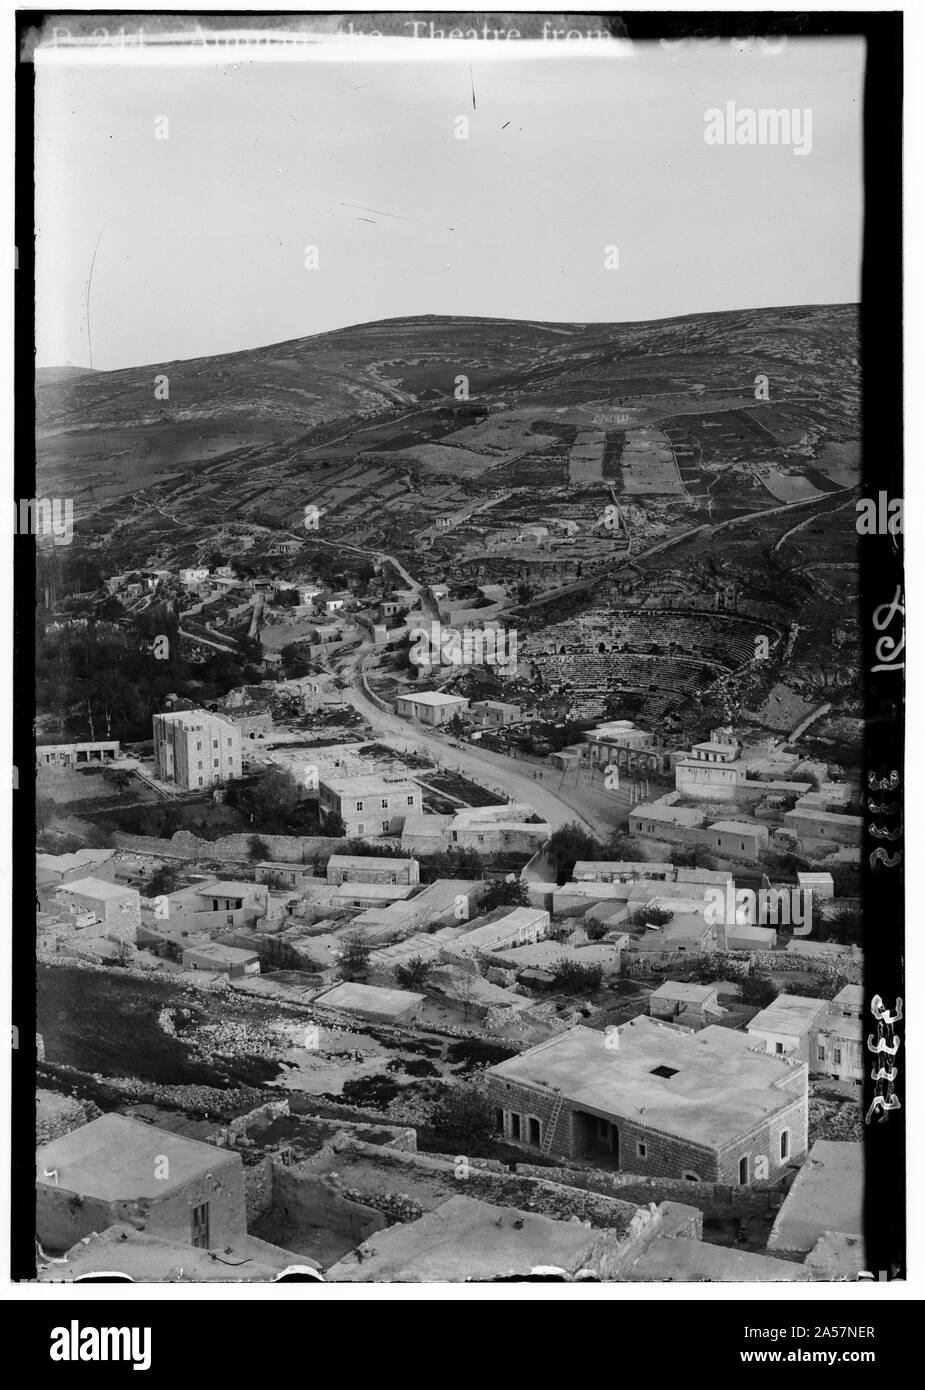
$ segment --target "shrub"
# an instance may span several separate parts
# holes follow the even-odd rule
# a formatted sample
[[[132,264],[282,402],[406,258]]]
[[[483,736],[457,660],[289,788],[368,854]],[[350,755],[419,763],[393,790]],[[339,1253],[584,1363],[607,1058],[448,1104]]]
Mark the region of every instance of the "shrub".
[[[556,988],[565,993],[592,993],[600,986],[603,972],[601,966],[597,964],[586,965],[571,960],[563,959],[553,964],[551,972],[555,981]]]
[[[433,961],[424,957],[416,956],[409,959],[406,964],[397,966],[395,972],[396,982],[403,988],[413,989],[425,983],[430,972],[433,967]]]
[[[481,900],[479,908],[481,913],[486,913],[500,906],[529,906],[527,885],[518,877],[511,881],[504,879],[491,882]]]
[[[447,1088],[442,1100],[435,1106],[432,1121],[435,1130],[467,1145],[475,1141],[491,1138],[495,1131],[495,1108],[482,1087],[473,1083],[456,1083]]]
[[[632,925],[644,927],[648,925],[655,926],[664,926],[673,919],[672,910],[655,907],[642,907],[634,910],[631,914],[629,920]]]
[[[584,928],[589,941],[594,942],[600,942],[607,934],[608,928],[605,923],[594,921],[585,922]]]

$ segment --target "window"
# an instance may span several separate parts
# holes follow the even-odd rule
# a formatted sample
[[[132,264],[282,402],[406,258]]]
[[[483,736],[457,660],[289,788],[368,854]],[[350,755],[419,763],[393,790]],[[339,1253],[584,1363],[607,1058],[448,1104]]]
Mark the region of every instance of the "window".
[[[779,1055],[784,1053],[784,1044],[779,1041],[775,1043],[775,1053]]]
[[[214,739],[213,742],[213,748],[218,748],[219,744],[219,743],[218,739]]]
[[[197,743],[196,747],[198,752],[202,750],[202,745],[201,741]]]
[[[198,781],[198,785],[201,786],[203,785],[203,777],[199,775]]]
[[[357,801],[355,806],[356,812],[364,812],[364,801]]]
[[[837,1048],[834,1051],[834,1065],[840,1066],[842,1061],[842,1054],[841,1049]]]
[[[745,851],[745,844],[744,842],[740,842],[740,846],[741,850]]]
[[[213,766],[217,769],[220,765],[220,760],[217,758],[213,760]]]
[[[743,1156],[739,1162],[738,1177],[739,1185],[747,1185],[749,1180],[749,1161],[748,1156]]]
[[[817,1060],[821,1062],[825,1062],[825,1046],[820,1044],[817,1048]]]
[[[636,1155],[640,1158],[647,1158],[647,1144],[641,1141],[637,1141],[636,1146]]]
[[[650,1070],[650,1074],[667,1079],[677,1074],[677,1069],[672,1068],[664,1065],[660,1065]]]
[[[191,1218],[191,1244],[197,1248],[208,1249],[210,1244],[209,1237],[209,1202],[193,1207]]]
[[[381,798],[381,805],[382,809],[389,809],[389,802],[388,798]]]
[[[359,823],[357,826],[357,834],[362,837],[365,833],[365,828],[363,823]]]
[[[412,806],[414,805],[414,796],[410,794],[407,798],[407,805]]]
[[[203,766],[203,762],[200,760],[197,765],[198,769],[202,770]]]
[[[234,915],[230,913],[226,915],[226,923],[229,927],[234,925]]]
[[[232,745],[232,738],[228,737],[227,742],[227,744],[230,748]]]
[[[785,1129],[781,1132],[779,1146],[780,1157],[781,1161],[788,1160],[790,1148],[790,1131]]]
[[[609,1123],[606,1119],[600,1118],[598,1120],[598,1137],[603,1140],[607,1140],[609,1137],[610,1127]]]

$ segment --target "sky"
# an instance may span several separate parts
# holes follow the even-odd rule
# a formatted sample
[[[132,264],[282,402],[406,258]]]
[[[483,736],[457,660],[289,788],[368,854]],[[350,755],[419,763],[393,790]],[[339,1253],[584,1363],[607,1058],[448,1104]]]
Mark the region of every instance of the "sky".
[[[806,38],[774,54],[729,43],[621,46],[619,56],[605,45],[465,44],[383,40],[385,59],[343,42],[282,61],[259,55],[234,63],[211,52],[56,49],[36,61],[36,325],[38,366],[90,365],[86,284],[96,249],[89,306],[93,367],[114,369],[242,350],[371,320],[420,314],[470,315],[557,322],[615,322],[781,304],[857,302],[859,296],[863,195],[861,183],[863,43]],[[741,108],[812,111],[812,138],[804,155],[783,144],[707,144],[705,112]],[[306,267],[306,247],[317,247],[317,268]]]

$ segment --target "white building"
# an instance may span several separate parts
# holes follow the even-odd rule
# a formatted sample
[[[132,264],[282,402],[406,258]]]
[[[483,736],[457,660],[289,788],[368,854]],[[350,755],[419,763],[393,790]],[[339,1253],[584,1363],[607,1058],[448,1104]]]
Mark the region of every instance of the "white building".
[[[678,756],[675,763],[676,789],[681,794],[699,798],[730,799],[735,795],[736,789],[744,779],[745,768],[739,757],[738,745],[708,741],[693,746],[689,755]]]
[[[242,775],[240,728],[227,717],[201,709],[156,714],[153,718],[155,776],[162,781],[175,783],[186,791],[208,786]]]
[[[188,567],[180,569],[179,576],[179,580],[182,585],[195,585],[203,582],[209,577],[209,571],[207,567]]]
[[[134,888],[89,877],[68,882],[59,887],[56,894],[59,904],[65,907],[75,919],[80,918],[89,926],[99,925],[110,939],[135,943],[140,917],[140,895]]]
[[[400,716],[417,719],[421,722],[437,726],[447,724],[454,716],[466,713],[469,708],[469,701],[462,697],[436,692],[417,692],[413,694],[399,695],[396,700],[396,711]]]

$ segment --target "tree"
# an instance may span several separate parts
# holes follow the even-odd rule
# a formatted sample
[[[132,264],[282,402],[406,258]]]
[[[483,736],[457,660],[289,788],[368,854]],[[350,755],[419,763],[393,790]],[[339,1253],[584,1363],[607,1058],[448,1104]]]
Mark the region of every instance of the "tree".
[[[557,989],[565,993],[592,993],[600,987],[603,971],[600,964],[586,964],[564,958],[553,964],[551,972]]]
[[[584,924],[584,929],[589,941],[594,942],[601,941],[607,934],[609,929],[605,923],[592,920],[586,920]]]
[[[337,959],[341,973],[346,980],[353,980],[360,976],[365,975],[371,953],[371,948],[364,934],[359,930],[352,930],[345,933],[340,942],[340,949]]]
[[[852,906],[839,907],[834,903],[833,911],[828,920],[828,936],[841,943],[859,945],[863,944],[863,916],[861,912]]]
[[[601,857],[601,845],[577,822],[571,822],[553,832],[547,845],[546,854],[556,869],[558,883],[563,884],[571,875],[577,860],[592,860]]]
[[[476,1002],[478,990],[477,982],[481,978],[476,972],[460,969],[455,975],[448,991],[449,997],[462,1007],[464,1023],[468,1021],[469,1013]]]
[[[669,859],[672,864],[679,867],[688,867],[706,869],[715,869],[717,860],[703,845],[694,844],[689,846],[674,846],[669,852]]]
[[[165,864],[154,871],[142,886],[141,892],[144,897],[151,898],[167,895],[175,891],[179,888],[181,880],[178,868],[172,864]]]
[[[256,835],[251,835],[248,842],[250,859],[255,862],[265,861],[271,859],[271,851],[266,841],[262,838]]]
[[[469,1152],[473,1144],[491,1138],[495,1132],[495,1107],[480,1083],[457,1083],[447,1086],[443,1097],[434,1109],[432,1123],[435,1130],[459,1142]]]
[[[321,828],[324,835],[328,837],[336,838],[345,836],[346,832],[346,825],[340,813],[332,810],[327,813],[323,818]]]
[[[425,984],[434,964],[433,960],[419,956],[413,956],[405,964],[397,966],[395,972],[396,981],[403,989],[416,989],[421,985]]]
[[[519,877],[512,880],[505,879],[490,881],[479,905],[479,911],[484,914],[502,906],[529,906],[528,886]]]
[[[270,766],[265,769],[247,790],[239,794],[239,802],[254,822],[273,833],[285,833],[290,825],[301,799],[300,787],[292,773],[282,767]]]
[[[777,996],[778,992],[774,984],[768,979],[760,975],[749,974],[743,977],[740,982],[740,999],[743,1004],[763,1009],[772,1003]]]
[[[607,860],[619,862],[641,862],[646,858],[637,839],[622,831],[616,829],[611,836],[604,850],[604,856]]]

